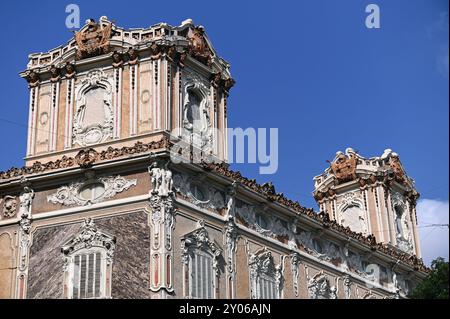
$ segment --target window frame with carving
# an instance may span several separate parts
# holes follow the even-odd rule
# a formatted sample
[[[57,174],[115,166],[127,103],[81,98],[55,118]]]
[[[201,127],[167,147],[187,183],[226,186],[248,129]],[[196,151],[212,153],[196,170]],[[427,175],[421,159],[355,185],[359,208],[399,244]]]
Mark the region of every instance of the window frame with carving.
[[[200,258],[200,260],[206,257],[210,259],[210,272],[211,276],[210,281],[210,287],[205,290],[212,293],[205,295],[211,299],[218,299],[219,283],[219,270],[218,261],[219,257],[222,253],[221,249],[215,241],[210,239],[203,221],[199,221],[195,230],[183,236],[181,241],[183,268],[183,289],[185,298],[192,299],[207,299],[203,293],[199,295],[197,290],[193,291],[194,287],[198,288],[198,284],[194,286],[194,281],[195,282],[202,284],[201,280],[195,279],[193,275],[199,274],[202,279],[203,274],[195,268],[193,263]]]
[[[251,255],[249,259],[250,280],[251,294],[251,299],[282,299],[283,295],[283,267],[282,269],[283,262],[279,265],[275,265],[274,259],[271,252],[264,248]],[[263,289],[264,282],[268,282],[271,286],[273,284],[272,293],[270,293],[269,285],[266,285],[267,289]],[[265,292],[270,294],[266,296]]]
[[[77,234],[73,236],[62,246],[61,251],[63,253],[64,263],[63,269],[64,273],[63,296],[68,299],[102,299],[111,298],[111,287],[112,267],[116,238],[113,236],[102,231],[98,230],[92,219],[88,218],[83,224]],[[82,289],[81,284],[84,276],[84,280],[85,290]],[[94,281],[89,277],[93,275]],[[75,296],[75,290],[77,290],[77,296]],[[91,267],[91,260],[94,266]],[[85,263],[83,266],[83,257]],[[93,256],[92,260],[89,256]],[[77,287],[75,281],[78,283]]]

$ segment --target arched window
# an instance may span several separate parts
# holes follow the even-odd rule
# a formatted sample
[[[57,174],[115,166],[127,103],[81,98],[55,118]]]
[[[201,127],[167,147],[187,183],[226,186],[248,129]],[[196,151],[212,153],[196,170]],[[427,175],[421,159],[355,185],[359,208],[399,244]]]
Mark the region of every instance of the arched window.
[[[64,255],[64,297],[71,299],[82,299],[105,298],[110,296],[110,287],[106,284],[111,281],[111,267],[115,246],[115,237],[112,236],[98,230],[92,219],[88,218],[83,224],[78,234],[70,239],[61,249]]]

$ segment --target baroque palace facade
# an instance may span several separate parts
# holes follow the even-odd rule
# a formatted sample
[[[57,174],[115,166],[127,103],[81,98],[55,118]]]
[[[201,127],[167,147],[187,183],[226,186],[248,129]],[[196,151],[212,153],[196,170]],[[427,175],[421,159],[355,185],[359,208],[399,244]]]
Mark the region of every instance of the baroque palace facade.
[[[319,213],[288,199],[269,183],[261,185],[229,169],[227,162],[227,139],[221,134],[227,127],[227,97],[234,82],[230,75],[228,63],[217,55],[201,26],[195,26],[190,19],[175,27],[161,23],[145,29],[124,30],[101,16],[98,22],[89,19],[69,42],[48,52],[30,55],[28,67],[21,75],[29,84],[29,127],[25,167],[0,172],[0,298],[294,298],[304,299],[405,298],[410,290],[428,274],[421,260],[415,207],[418,194],[395,153],[388,149],[381,157],[363,158],[351,149],[338,153],[326,171],[315,179],[314,196],[320,207]],[[216,161],[175,163],[172,159],[174,145],[185,140],[190,147],[189,159],[199,150]],[[174,154],[186,159],[186,153],[181,149]]]

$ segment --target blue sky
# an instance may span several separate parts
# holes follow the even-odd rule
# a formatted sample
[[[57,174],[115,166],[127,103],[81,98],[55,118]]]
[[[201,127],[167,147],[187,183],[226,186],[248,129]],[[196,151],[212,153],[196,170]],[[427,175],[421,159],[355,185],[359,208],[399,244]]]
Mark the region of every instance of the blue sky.
[[[135,0],[127,4],[122,1],[42,1],[3,2],[0,14],[3,38],[0,58],[3,63],[0,81],[0,145],[1,149],[0,170],[22,165],[26,146],[26,129],[28,106],[28,93],[25,81],[19,78],[18,73],[26,67],[28,53],[46,51],[66,42],[73,35],[65,26],[66,4],[75,3],[81,7],[81,20],[106,15],[122,27],[145,27],[160,22],[177,25],[187,18],[192,18],[196,24],[203,24],[218,53],[231,63],[233,76],[237,81],[229,100],[229,127],[279,127],[279,169],[276,174],[260,176],[256,165],[232,165],[245,175],[261,182],[273,181],[279,191],[309,207],[316,207],[311,194],[313,187],[312,178],[323,171],[336,152],[350,146],[365,156],[382,155],[384,148],[391,148],[399,154],[409,175],[413,177],[423,198],[442,204],[437,212],[428,206],[422,209],[424,222],[429,221],[431,216],[441,223],[448,223],[449,110],[448,71],[448,0],[347,1],[231,1],[222,2],[200,1],[190,4],[184,1],[157,2]],[[365,28],[365,7],[370,3],[377,3],[381,10],[381,29]],[[434,239],[443,250],[435,253],[448,256],[448,244],[439,243],[443,236],[448,242],[448,229],[426,229]]]

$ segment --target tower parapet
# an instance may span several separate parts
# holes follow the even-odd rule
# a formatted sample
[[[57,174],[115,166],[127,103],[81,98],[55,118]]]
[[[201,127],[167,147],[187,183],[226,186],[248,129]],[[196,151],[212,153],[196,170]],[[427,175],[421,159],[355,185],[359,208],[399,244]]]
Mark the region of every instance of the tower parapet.
[[[203,27],[194,25],[191,19],[186,20],[179,26],[171,26],[163,22],[146,28],[125,30],[103,16],[97,22],[90,18],[67,44],[43,53],[30,54],[27,69],[20,74],[28,81],[30,90],[29,127],[26,161],[27,166],[37,161],[45,163],[63,156],[72,157],[82,149],[93,147],[100,152],[111,147],[132,147],[138,141],[146,143],[160,140],[163,136],[194,141],[196,147],[222,161],[227,160],[227,145],[226,136],[216,132],[226,132],[227,123],[226,108],[229,91],[234,83],[229,71],[229,64],[217,55]]]
[[[328,214],[329,218],[354,231],[367,235],[373,234],[377,241],[392,245],[410,254],[421,255],[418,235],[416,205],[419,194],[415,188],[414,181],[406,173],[397,153],[387,148],[382,155],[378,157],[366,158],[360,155],[351,148],[347,148],[345,153],[338,152],[324,173],[314,178],[314,197],[322,211]]]

